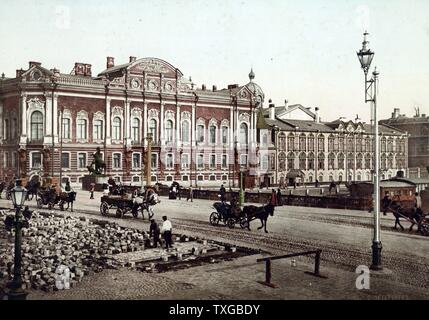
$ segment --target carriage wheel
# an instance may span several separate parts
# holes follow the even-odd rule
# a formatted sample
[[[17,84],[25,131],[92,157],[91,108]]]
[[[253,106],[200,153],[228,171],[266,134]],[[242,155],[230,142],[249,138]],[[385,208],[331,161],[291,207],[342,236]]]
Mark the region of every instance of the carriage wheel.
[[[423,221],[420,226],[420,230],[421,234],[425,236],[429,236],[429,221]]]
[[[119,207],[116,211],[116,217],[118,218],[122,218],[124,214],[124,210],[120,208]]]
[[[247,229],[249,226],[249,222],[246,217],[244,217],[240,219],[240,227],[243,229]]]
[[[233,218],[229,218],[226,223],[228,227],[232,229],[233,228],[235,227],[235,220]]]
[[[40,209],[43,207],[43,199],[39,198],[37,201],[37,208]]]
[[[215,226],[219,224],[220,218],[218,213],[216,212],[212,212],[210,216],[210,219],[209,220],[211,225]]]
[[[100,211],[101,215],[106,216],[108,215],[109,211],[109,206],[107,202],[102,202],[100,206]]]

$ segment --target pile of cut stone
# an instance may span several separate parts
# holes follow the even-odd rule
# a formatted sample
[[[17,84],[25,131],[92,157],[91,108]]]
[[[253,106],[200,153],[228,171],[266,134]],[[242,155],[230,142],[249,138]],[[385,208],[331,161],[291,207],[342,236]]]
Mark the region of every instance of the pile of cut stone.
[[[24,289],[31,288],[48,291],[66,289],[74,286],[82,280],[83,276],[95,272],[99,272],[106,268],[116,268],[120,265],[110,257],[115,254],[143,250],[148,239],[148,235],[143,231],[120,227],[116,224],[104,222],[93,222],[83,218],[41,213],[35,211],[29,222],[30,228],[23,229],[22,246],[22,276]],[[8,232],[0,222],[0,278],[13,279],[14,231]],[[0,211],[0,221],[4,221],[5,217],[13,212]]]

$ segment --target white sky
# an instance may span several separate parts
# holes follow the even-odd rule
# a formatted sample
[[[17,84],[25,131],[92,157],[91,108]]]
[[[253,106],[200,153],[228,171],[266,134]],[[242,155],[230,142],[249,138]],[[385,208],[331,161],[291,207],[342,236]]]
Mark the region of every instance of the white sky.
[[[333,120],[341,116],[353,118],[358,114],[364,121],[369,121],[370,105],[364,103],[363,73],[355,53],[361,46],[363,30],[367,29],[370,34],[370,48],[376,52],[372,67],[377,66],[380,73],[378,104],[380,117],[389,117],[394,107],[399,107],[402,113],[413,115],[415,106],[420,106],[421,113],[429,113],[429,18],[429,0],[386,0],[368,1],[346,0],[303,0],[297,1],[277,0],[147,0],[53,1],[49,0],[29,1],[0,0],[0,71],[13,78],[16,69],[28,67],[28,61],[39,61],[49,69],[55,67],[68,74],[76,62],[91,63],[95,75],[105,69],[106,56],[115,56],[115,64],[127,63],[130,55],[138,57],[158,57],[171,63],[200,86],[205,83],[209,89],[214,83],[221,89],[232,83],[246,84],[251,65],[256,75],[255,81],[263,88],[267,101],[270,97],[279,106],[288,98],[290,104],[299,103],[309,107],[319,106],[323,121]]]

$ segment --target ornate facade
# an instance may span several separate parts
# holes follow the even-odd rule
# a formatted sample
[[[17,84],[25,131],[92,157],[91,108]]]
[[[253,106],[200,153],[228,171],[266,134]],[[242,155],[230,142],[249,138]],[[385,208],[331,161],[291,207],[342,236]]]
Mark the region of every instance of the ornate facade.
[[[314,183],[317,179],[320,183],[331,181],[371,181],[373,166],[373,127],[357,119],[353,121],[347,121],[343,118],[330,122],[321,122],[317,107],[314,113],[308,108],[298,105],[275,107],[273,103],[260,114],[263,120],[258,122],[260,140],[259,151],[261,162],[260,180],[280,185],[292,182],[295,177],[301,175],[298,179],[305,183]],[[399,170],[405,171],[408,166],[408,149],[407,134],[397,129],[384,125],[380,125],[381,163],[381,179],[393,178]]]
[[[36,62],[30,62],[27,70],[20,69],[14,78],[0,77],[0,177],[46,175],[60,177],[62,182],[69,180],[73,186],[79,186],[97,147],[101,148],[106,164],[106,174],[124,183],[141,184],[144,153],[149,132],[153,138],[151,159],[152,171],[152,182],[168,183],[174,180],[184,185],[216,185],[230,181],[231,185],[236,185],[239,170],[245,167],[254,177],[259,161],[256,156],[257,138],[256,134],[257,110],[264,102],[264,94],[259,86],[253,82],[254,72],[249,73],[250,82],[245,85],[229,85],[227,89],[218,90],[215,86],[208,90],[205,85],[197,89],[191,79],[185,78],[180,70],[167,62],[156,58],[130,58],[128,63],[115,66],[113,57],[108,57],[106,69],[95,77],[92,76],[91,65],[77,62],[71,74],[65,74],[55,69],[48,70]]]

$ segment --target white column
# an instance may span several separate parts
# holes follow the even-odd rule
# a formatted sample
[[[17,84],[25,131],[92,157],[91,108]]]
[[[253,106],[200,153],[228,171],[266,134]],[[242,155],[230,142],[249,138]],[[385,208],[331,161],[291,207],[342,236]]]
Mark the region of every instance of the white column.
[[[27,135],[28,137],[27,130],[27,107],[26,102],[27,96],[24,92],[24,94],[21,94],[20,100],[20,104],[21,124],[21,133],[20,142],[21,144],[25,144],[27,141]]]
[[[105,127],[106,143],[107,145],[111,144],[111,125],[112,127],[111,120],[111,98],[107,98],[106,100],[105,111]]]
[[[160,114],[160,133],[161,147],[164,146],[164,103],[161,103]]]
[[[180,119],[180,105],[177,105],[176,108],[176,137],[175,141],[177,141],[177,146],[178,148],[181,144],[180,130],[181,126]]]
[[[53,109],[54,119],[52,119],[53,121],[53,136],[55,143],[57,143],[59,142],[58,129],[59,118],[58,109],[58,94],[54,94],[53,99]]]
[[[147,137],[148,127],[149,125],[147,111],[147,103],[144,103],[143,112],[143,128],[144,126],[143,132],[144,144],[146,147],[147,143],[146,139]]]
[[[250,131],[249,140],[251,141],[249,141],[251,146],[253,145],[254,141],[254,114],[253,110],[251,110],[250,119],[250,123],[249,127]]]
[[[0,143],[3,138],[3,121],[4,123],[3,114],[3,103],[0,99]]]
[[[257,140],[257,119],[258,113],[256,107],[253,111],[254,116],[253,119],[253,128],[254,128],[253,133],[254,135],[253,140],[256,144]]]
[[[191,134],[192,138],[191,142],[191,146],[194,147],[196,144],[196,138],[195,136],[196,132],[195,128],[196,120],[196,107],[194,104],[192,107],[192,114],[191,123],[192,121],[191,130],[192,131]]]

